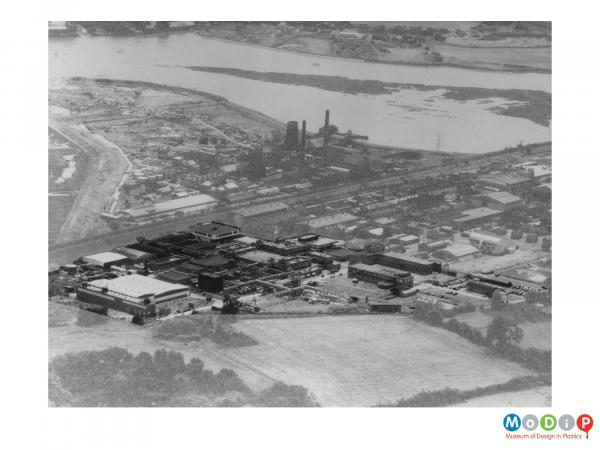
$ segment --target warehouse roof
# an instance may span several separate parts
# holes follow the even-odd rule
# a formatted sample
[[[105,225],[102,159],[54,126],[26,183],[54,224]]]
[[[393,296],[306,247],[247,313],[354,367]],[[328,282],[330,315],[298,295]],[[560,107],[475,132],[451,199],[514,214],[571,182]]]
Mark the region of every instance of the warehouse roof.
[[[283,258],[279,254],[272,253],[259,250],[254,250],[239,254],[239,258],[251,261],[253,262],[266,263],[271,259],[278,260]]]
[[[500,186],[509,186],[514,185],[528,181],[527,178],[510,175],[502,174],[503,175],[497,174],[499,175],[487,175],[481,176],[477,179],[482,183]]]
[[[326,227],[335,225],[356,220],[358,219],[358,217],[348,213],[338,213],[319,217],[313,219],[308,222],[309,226],[316,228]]]
[[[274,203],[261,204],[250,207],[244,208],[238,211],[239,214],[244,217],[250,217],[258,215],[267,214],[284,210],[288,209],[290,207],[286,204],[281,202],[272,202]]]
[[[213,221],[208,223],[198,223],[194,225],[190,226],[190,230],[195,233],[198,233],[203,235],[218,236],[228,236],[236,234],[239,234],[240,230],[238,227],[231,225]]]
[[[195,195],[161,202],[145,207],[128,209],[122,211],[134,218],[145,217],[143,216],[165,213],[172,211],[190,208],[207,207],[216,204],[216,200],[211,196],[204,194]]]
[[[394,252],[385,252],[384,256],[397,259],[404,261],[409,262],[425,265],[431,265],[435,264],[434,262],[427,260],[408,255],[402,253]]]
[[[464,222],[475,219],[480,218],[503,214],[503,212],[496,209],[485,207],[482,207],[463,211],[461,216],[452,220],[455,222]]]
[[[474,232],[470,233],[469,234],[469,239],[474,240],[481,241],[494,244],[498,244],[502,242],[502,238],[498,236],[494,236],[486,234]]]
[[[104,252],[95,254],[83,257],[83,261],[92,264],[102,266],[109,264],[121,262],[128,259],[127,257],[119,253],[113,252]]]
[[[503,204],[509,204],[517,202],[521,200],[521,198],[513,194],[506,192],[501,191],[497,192],[493,192],[486,194],[486,197],[493,200]]]
[[[157,297],[177,292],[183,292],[188,290],[188,286],[162,281],[155,278],[134,274],[119,277],[112,279],[100,279],[89,282],[88,286],[94,287],[99,289],[106,288],[111,293],[124,296],[133,299],[142,300],[142,299],[153,295]]]
[[[455,258],[459,258],[473,254],[479,252],[479,249],[469,244],[456,243],[443,249],[438,252],[443,253]]]
[[[396,276],[405,277],[410,276],[410,273],[399,269],[389,267],[376,264],[370,265],[362,263],[355,263],[357,264],[350,265],[349,268],[354,268],[384,275],[391,276]]]

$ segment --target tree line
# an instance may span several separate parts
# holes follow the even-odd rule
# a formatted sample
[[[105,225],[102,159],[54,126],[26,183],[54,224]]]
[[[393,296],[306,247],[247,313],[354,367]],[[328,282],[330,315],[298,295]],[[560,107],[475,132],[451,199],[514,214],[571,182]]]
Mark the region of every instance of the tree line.
[[[181,353],[164,349],[156,350],[153,355],[147,352],[141,352],[135,355],[122,348],[114,347],[101,351],[87,351],[62,355],[51,360],[49,366],[49,406],[108,407],[226,406],[297,406],[308,407],[319,406],[314,397],[306,388],[278,382],[261,391],[252,391],[232,369],[222,369],[216,373],[206,368],[202,360],[192,357],[187,363]]]

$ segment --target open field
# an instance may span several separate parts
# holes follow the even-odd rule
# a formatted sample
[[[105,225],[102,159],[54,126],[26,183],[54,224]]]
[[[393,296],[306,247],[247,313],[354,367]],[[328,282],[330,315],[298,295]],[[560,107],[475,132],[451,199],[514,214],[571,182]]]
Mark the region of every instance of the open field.
[[[141,328],[119,320],[111,319],[103,324],[82,328],[74,323],[78,309],[49,302],[50,316],[54,325],[49,330],[49,358],[68,352],[105,349],[114,346],[123,347],[133,353],[144,351],[152,352],[162,348],[181,352],[186,359],[197,357],[203,360],[208,368],[215,371],[231,367],[252,389],[264,389],[276,381],[303,385],[316,395],[322,406],[371,406],[408,397],[428,389],[434,390],[446,388],[467,389],[505,382],[515,377],[532,374],[519,365],[489,356],[484,350],[453,334],[398,316],[330,316],[306,318],[281,318],[263,319],[253,316],[247,320],[240,316],[234,328],[258,340],[260,345],[241,348],[222,349],[208,342],[183,344],[155,339],[152,326]]]
[[[303,385],[316,395],[319,402],[325,406],[370,406],[411,396],[428,389],[434,390],[446,388],[467,389],[501,382],[532,373],[518,365],[488,356],[484,350],[451,333],[419,323],[404,317],[362,315],[358,316],[335,316],[293,319],[239,320],[235,328],[257,339],[262,344],[242,349],[228,349],[222,351],[230,359],[271,377],[289,383]]]
[[[115,346],[122,347],[135,354],[144,351],[152,353],[159,349],[175,350],[183,354],[186,360],[196,357],[204,361],[206,367],[216,372],[223,368],[232,368],[252,389],[263,389],[272,385],[276,380],[232,360],[226,355],[219,353],[213,343],[184,343],[172,342],[158,339],[153,336],[154,326],[140,327],[123,320],[110,319],[103,324],[87,327],[83,327],[75,325],[78,308],[49,302],[49,321],[51,325],[48,332],[49,346],[49,359],[64,353],[106,349]]]
[[[552,346],[552,335],[551,322],[542,322],[538,323],[530,323],[518,325],[523,329],[524,335],[523,339],[518,346],[524,349],[535,348],[541,350],[551,350]]]
[[[527,390],[497,394],[475,398],[452,406],[453,407],[483,407],[496,406],[531,407],[549,407],[552,403],[552,389],[548,385]]]

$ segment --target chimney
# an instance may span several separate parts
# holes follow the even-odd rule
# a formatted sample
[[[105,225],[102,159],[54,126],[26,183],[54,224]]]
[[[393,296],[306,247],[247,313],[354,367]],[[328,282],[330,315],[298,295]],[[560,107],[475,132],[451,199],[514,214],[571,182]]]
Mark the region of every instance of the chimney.
[[[328,152],[329,130],[329,110],[326,110],[325,117],[325,123],[323,135],[323,156],[325,161],[329,160],[328,159]]]
[[[300,151],[303,153],[305,153],[306,147],[306,120],[303,120],[302,123],[301,140],[301,144]]]

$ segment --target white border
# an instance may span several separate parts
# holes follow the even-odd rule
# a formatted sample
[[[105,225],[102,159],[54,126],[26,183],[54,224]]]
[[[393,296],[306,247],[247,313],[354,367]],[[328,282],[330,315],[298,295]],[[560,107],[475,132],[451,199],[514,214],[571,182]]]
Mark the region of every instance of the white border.
[[[5,390],[3,448],[85,449],[226,448],[232,447],[289,448],[399,448],[430,447],[493,448],[513,446],[574,448],[600,440],[597,363],[600,298],[594,285],[598,266],[597,209],[599,160],[598,91],[598,14],[583,1],[562,2],[560,7],[547,1],[506,0],[501,2],[461,1],[396,2],[373,0],[361,3],[308,0],[265,2],[209,2],[155,1],[129,2],[111,0],[99,2],[66,1],[9,3],[3,5],[2,73],[3,187],[3,299],[6,304],[1,325],[3,349],[2,386]],[[500,420],[509,408],[261,410],[253,409],[47,409],[46,227],[47,221],[46,179],[47,65],[47,20],[70,19],[122,20],[126,19],[271,20],[392,20],[553,20],[554,239],[554,368],[553,407],[548,410],[525,408],[520,413],[590,413],[598,422],[588,442],[505,442]]]

